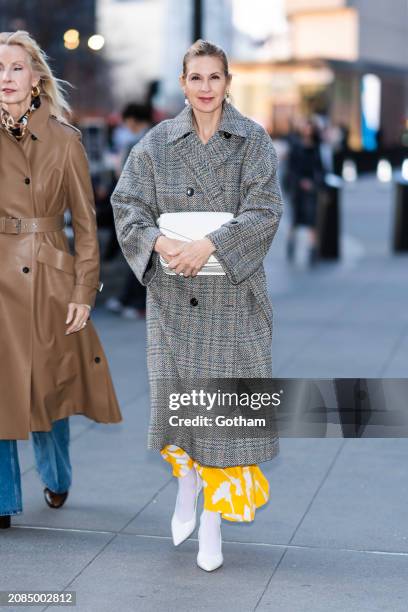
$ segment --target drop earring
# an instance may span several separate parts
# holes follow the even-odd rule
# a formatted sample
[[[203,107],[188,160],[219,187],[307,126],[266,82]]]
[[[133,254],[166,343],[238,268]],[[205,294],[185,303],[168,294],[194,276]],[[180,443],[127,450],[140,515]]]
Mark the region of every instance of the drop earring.
[[[36,98],[40,96],[41,90],[39,86],[40,85],[37,85],[32,87],[31,94],[33,98]]]
[[[187,107],[190,103],[187,97],[186,96],[184,102]]]

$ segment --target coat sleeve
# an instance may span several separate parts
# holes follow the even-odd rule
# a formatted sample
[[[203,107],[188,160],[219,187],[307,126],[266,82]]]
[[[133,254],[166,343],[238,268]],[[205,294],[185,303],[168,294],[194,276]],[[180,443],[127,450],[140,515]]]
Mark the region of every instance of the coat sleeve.
[[[216,248],[214,255],[219,261],[231,283],[238,284],[250,277],[261,265],[268,251],[279,224],[283,208],[281,192],[277,176],[278,160],[276,152],[271,139],[263,129],[257,135],[250,144],[243,162],[240,195],[240,203],[237,216],[227,223],[207,235]]]
[[[100,267],[95,206],[92,186],[91,182],[87,157],[81,141],[81,134],[76,132],[71,139],[68,148],[67,161],[65,171],[65,188],[69,208],[71,212],[74,235],[75,251],[74,263],[75,283],[70,301],[76,303],[87,304],[93,307],[95,302],[96,292],[100,287],[99,278]]]
[[[156,223],[157,212],[156,207],[156,192],[153,171],[150,158],[142,142],[135,145],[128,157],[119,180],[111,198],[118,240],[124,255],[128,263],[141,284],[146,286],[152,281],[157,269],[158,255],[154,250],[154,245],[158,237],[162,235]]]

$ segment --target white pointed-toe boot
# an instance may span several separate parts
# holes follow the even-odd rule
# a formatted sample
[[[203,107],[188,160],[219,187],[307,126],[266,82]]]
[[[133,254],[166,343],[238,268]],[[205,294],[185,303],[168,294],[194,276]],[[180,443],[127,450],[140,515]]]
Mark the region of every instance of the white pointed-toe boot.
[[[171,524],[172,539],[175,546],[177,546],[187,539],[194,531],[196,524],[196,511],[198,498],[202,487],[202,479],[193,467],[196,475],[195,492],[193,511],[191,518],[186,521],[180,519],[177,512],[178,506],[183,505],[182,494],[182,489],[178,491],[175,510],[172,517]]]
[[[198,534],[199,550],[197,557],[197,565],[204,570],[210,572],[220,567],[223,563],[221,528],[221,518],[220,513],[203,510],[200,520],[200,526]]]

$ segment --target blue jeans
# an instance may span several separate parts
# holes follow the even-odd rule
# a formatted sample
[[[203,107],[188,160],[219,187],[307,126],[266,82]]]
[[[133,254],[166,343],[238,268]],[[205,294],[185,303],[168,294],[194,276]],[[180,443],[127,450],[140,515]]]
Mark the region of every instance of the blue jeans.
[[[70,434],[68,417],[53,422],[51,432],[32,432],[32,439],[37,470],[45,486],[55,493],[64,493],[70,488],[72,480],[72,471],[69,454],[69,446]],[[10,515],[22,513],[21,477],[17,451],[17,442],[13,440],[0,440],[0,515]]]

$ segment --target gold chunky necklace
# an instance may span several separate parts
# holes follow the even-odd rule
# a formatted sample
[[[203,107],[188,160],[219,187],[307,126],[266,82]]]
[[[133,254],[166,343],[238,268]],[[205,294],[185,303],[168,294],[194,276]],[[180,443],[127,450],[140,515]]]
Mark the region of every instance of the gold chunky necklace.
[[[38,96],[32,98],[30,106],[22,117],[18,121],[14,121],[13,117],[11,115],[6,109],[2,108],[0,110],[0,114],[1,126],[11,135],[18,140],[21,140],[23,138],[27,128],[28,120],[30,116],[40,105],[40,97]]]

